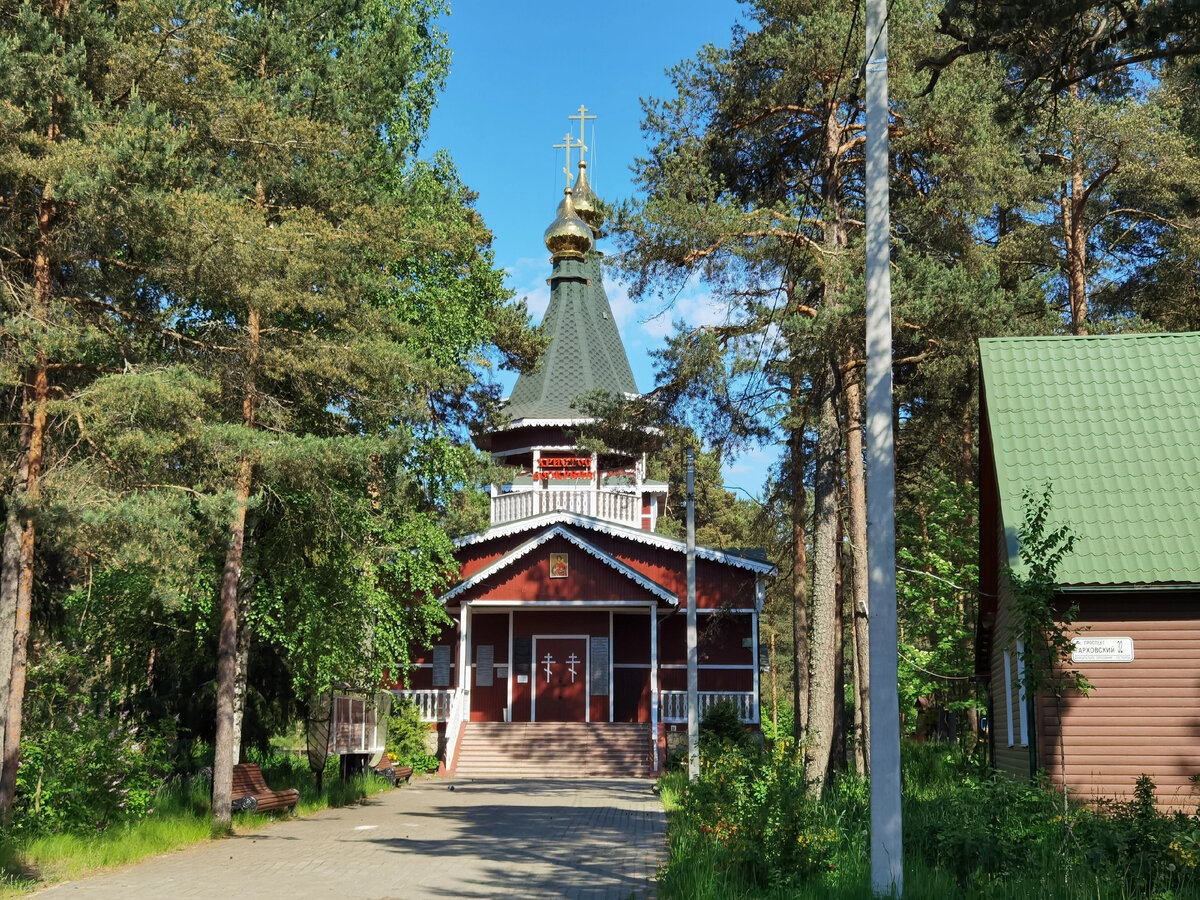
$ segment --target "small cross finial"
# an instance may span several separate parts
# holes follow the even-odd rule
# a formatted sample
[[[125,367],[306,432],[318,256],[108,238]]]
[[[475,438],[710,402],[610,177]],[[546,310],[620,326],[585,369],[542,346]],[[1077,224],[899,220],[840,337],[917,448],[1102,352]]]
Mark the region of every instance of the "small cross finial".
[[[564,137],[562,143],[557,143],[552,146],[556,149],[564,149],[566,152],[566,167],[564,168],[567,178],[567,187],[571,186],[573,178],[571,171],[571,151],[575,148],[579,148],[581,153],[587,149],[581,140],[576,143],[569,132]]]
[[[586,120],[593,120],[597,117],[594,115],[587,115],[587,109],[585,105],[581,104],[577,114],[568,116],[569,120],[580,120],[580,135],[576,146],[581,147],[581,153],[580,160],[583,161],[583,151],[587,150],[585,143],[585,136]]]

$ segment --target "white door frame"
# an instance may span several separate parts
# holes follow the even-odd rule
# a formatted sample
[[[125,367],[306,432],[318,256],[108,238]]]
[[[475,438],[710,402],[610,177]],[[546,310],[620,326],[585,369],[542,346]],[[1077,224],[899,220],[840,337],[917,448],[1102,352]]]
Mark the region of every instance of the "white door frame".
[[[575,639],[584,641],[585,654],[584,661],[585,666],[584,675],[585,699],[585,722],[590,722],[590,635],[582,634],[534,634],[532,638],[532,654],[533,660],[531,684],[531,722],[536,722],[536,699],[538,680],[538,660],[537,643],[539,639],[546,640],[570,640]]]

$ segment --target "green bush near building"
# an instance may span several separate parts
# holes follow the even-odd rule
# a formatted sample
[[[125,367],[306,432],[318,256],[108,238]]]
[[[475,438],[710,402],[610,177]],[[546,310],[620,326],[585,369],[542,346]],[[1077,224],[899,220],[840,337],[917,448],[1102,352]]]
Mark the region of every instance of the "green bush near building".
[[[1062,796],[1043,784],[1020,784],[988,771],[956,745],[908,745],[903,749],[905,898],[1067,898],[1148,897],[1166,900],[1200,897],[1200,816],[1157,812],[1150,779],[1140,780],[1134,800],[1091,807],[1072,802],[1064,808]],[[670,862],[660,874],[660,897],[678,900],[870,896],[869,787],[860,777],[840,778],[820,802],[805,794],[803,772],[788,741],[761,748],[746,744],[708,742],[703,754],[700,779],[689,785],[685,772],[670,772],[660,782],[669,817]]]

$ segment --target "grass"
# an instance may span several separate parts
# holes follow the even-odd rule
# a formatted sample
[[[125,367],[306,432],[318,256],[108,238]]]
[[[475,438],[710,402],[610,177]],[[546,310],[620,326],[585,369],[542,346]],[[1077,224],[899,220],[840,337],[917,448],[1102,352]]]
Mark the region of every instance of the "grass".
[[[198,780],[188,782],[178,781],[162,786],[156,796],[153,812],[141,820],[118,823],[101,830],[92,829],[51,834],[12,832],[0,834],[0,900],[23,896],[54,883],[71,880],[207,841],[213,836],[208,783]],[[322,792],[316,791],[316,780],[303,760],[279,756],[258,759],[268,785],[300,788],[301,798],[296,807],[297,816],[307,816],[326,808],[348,806],[388,788],[385,781],[370,776],[354,778],[342,784],[334,767],[326,772]],[[234,834],[255,831],[272,824],[276,817],[271,814],[236,814],[233,818]]]
[[[1200,899],[1200,817],[1157,815],[1148,780],[1136,800],[1096,809],[1073,804],[1064,815],[1061,797],[1043,786],[1020,785],[992,775],[952,747],[906,747],[904,767],[905,898],[984,900],[1083,900],[1087,898],[1152,898],[1156,900]],[[785,752],[710,746],[699,781],[689,786],[684,772],[669,773],[658,782],[668,817],[669,864],[659,873],[659,896],[666,900],[724,900],[870,897],[868,786],[858,778],[844,778],[819,803],[805,797],[802,774]]]

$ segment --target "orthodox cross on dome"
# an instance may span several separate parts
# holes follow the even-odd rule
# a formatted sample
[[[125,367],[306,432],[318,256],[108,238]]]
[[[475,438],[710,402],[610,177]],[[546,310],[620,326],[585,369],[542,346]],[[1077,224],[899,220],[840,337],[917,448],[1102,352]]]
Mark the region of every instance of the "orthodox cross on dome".
[[[546,682],[549,683],[552,672],[552,664],[555,660],[548,651],[543,659],[543,661],[545,668]]]
[[[567,118],[572,121],[576,120],[580,120],[580,134],[577,146],[581,147],[581,154],[580,158],[583,162],[583,154],[588,148],[584,142],[585,138],[586,120],[592,120],[596,119],[596,115],[587,115],[587,109],[585,105],[581,104],[577,115],[571,115]],[[568,160],[568,169],[569,167],[569,158]]]
[[[573,651],[569,656],[566,661],[568,665],[572,683],[574,683],[576,678],[576,666],[581,660]]]
[[[571,151],[576,148],[580,149],[581,159],[583,152],[587,149],[582,140],[576,142],[568,132],[563,138],[563,142],[552,145],[556,149],[564,149],[566,153],[566,165],[564,169],[567,180],[567,187],[571,186],[573,178],[571,170]]]

